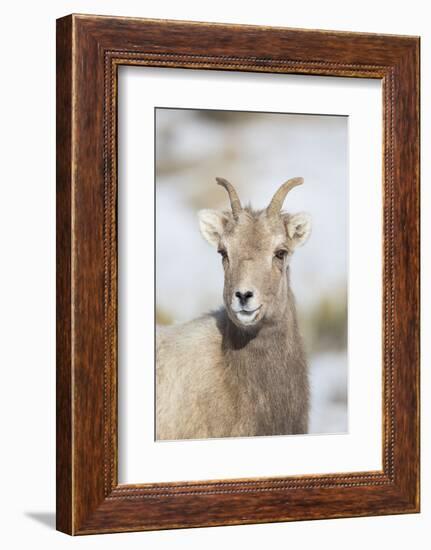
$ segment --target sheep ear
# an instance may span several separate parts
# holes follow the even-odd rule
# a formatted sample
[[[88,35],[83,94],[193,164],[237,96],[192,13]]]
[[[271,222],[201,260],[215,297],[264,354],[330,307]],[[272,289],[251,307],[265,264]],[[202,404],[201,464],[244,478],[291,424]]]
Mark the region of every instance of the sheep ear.
[[[210,245],[217,247],[226,225],[228,218],[228,214],[217,210],[206,209],[199,211],[198,215],[201,234],[207,241]]]
[[[295,214],[284,214],[283,217],[288,237],[293,248],[304,245],[311,233],[311,216],[307,213],[302,212]]]

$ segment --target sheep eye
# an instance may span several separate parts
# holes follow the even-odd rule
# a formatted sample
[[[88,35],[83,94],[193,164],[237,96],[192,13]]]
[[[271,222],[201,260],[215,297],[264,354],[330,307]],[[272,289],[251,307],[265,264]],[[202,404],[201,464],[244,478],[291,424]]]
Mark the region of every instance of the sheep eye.
[[[281,260],[283,260],[287,254],[287,251],[283,249],[280,249],[275,253],[275,257]]]

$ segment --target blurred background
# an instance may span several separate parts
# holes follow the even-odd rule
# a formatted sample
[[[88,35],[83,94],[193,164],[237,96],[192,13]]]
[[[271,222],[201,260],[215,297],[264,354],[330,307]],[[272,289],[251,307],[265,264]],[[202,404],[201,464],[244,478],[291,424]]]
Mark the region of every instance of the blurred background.
[[[284,205],[285,210],[291,212],[305,211],[311,213],[313,228],[309,241],[295,252],[291,266],[291,283],[296,298],[300,327],[308,355],[312,396],[310,426],[310,433],[340,433],[347,431],[347,286],[348,206],[348,118],[341,116],[156,108],[156,319],[158,324],[169,324],[187,321],[222,305],[223,273],[219,255],[200,235],[197,214],[201,208],[229,208],[227,192],[215,183],[215,176],[224,177],[234,184],[243,203],[258,208],[266,207],[274,193],[283,182],[292,177],[303,176],[305,184],[289,194]]]

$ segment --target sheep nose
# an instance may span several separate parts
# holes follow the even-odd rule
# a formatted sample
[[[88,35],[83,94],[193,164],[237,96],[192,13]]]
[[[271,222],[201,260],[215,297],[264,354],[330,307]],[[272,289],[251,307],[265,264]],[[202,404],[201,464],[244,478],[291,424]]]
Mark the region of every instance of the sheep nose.
[[[253,292],[249,291],[243,292],[237,291],[236,290],[235,295],[238,299],[241,305],[245,305],[247,303],[248,299],[253,297]]]

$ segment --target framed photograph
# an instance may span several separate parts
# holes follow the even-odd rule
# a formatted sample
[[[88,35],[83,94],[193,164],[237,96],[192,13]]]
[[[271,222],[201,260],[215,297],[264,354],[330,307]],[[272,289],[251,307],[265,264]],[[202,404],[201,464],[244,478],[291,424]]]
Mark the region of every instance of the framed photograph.
[[[419,512],[419,37],[79,15],[71,15],[57,20],[57,529],[71,535],[114,532]]]

